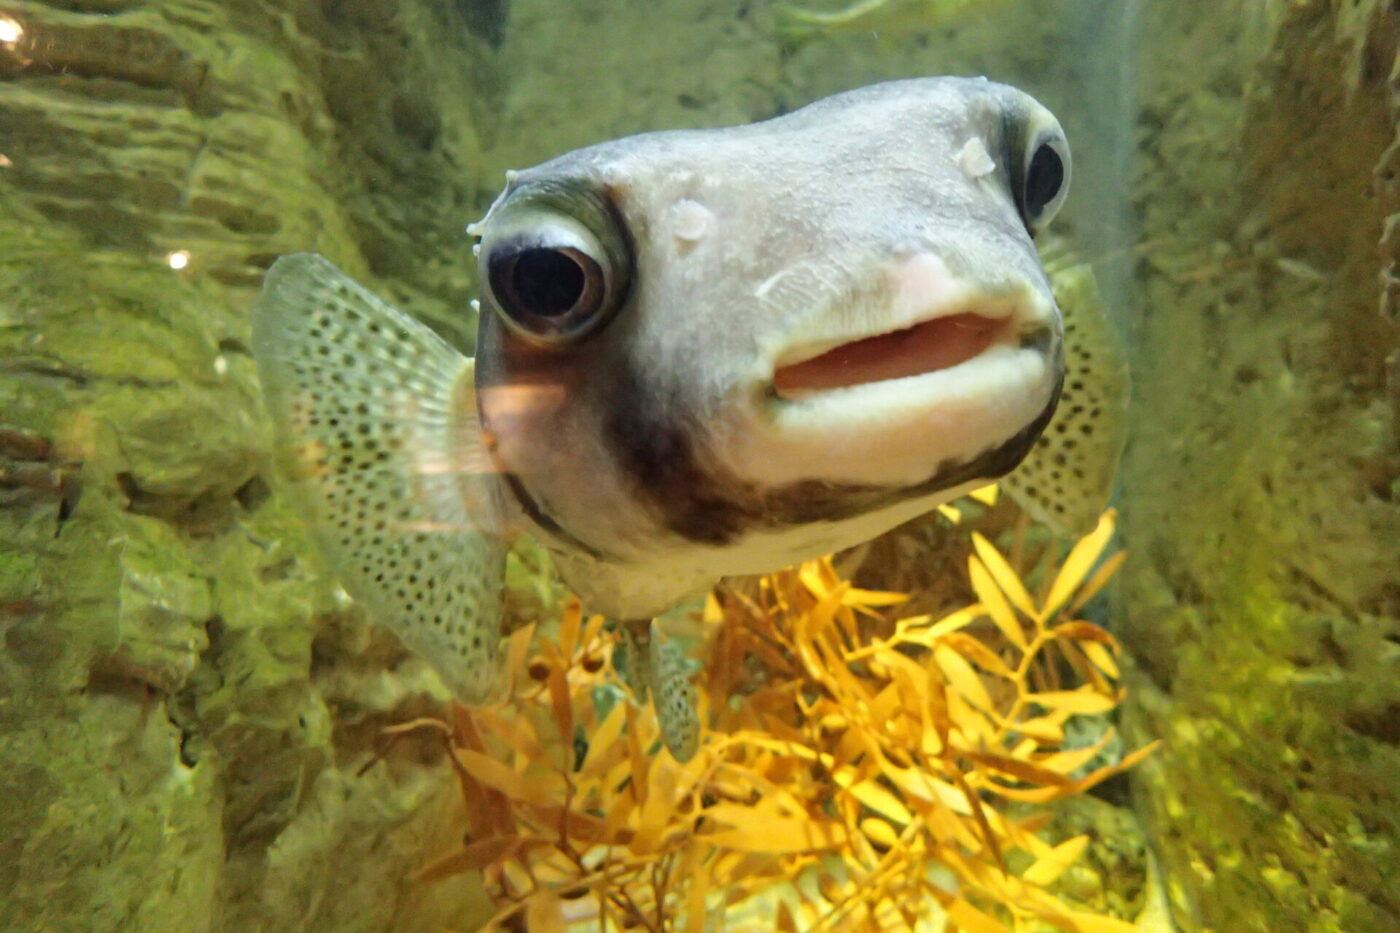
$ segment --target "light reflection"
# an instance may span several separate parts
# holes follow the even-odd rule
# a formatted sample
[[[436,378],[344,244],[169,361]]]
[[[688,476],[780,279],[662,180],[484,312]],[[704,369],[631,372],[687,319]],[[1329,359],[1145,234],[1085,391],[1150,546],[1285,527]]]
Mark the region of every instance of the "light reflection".
[[[13,162],[8,157],[2,153],[0,153],[0,168],[9,168],[13,166]]]
[[[172,270],[181,270],[188,267],[190,260],[190,253],[186,250],[179,250],[170,253],[166,258],[169,266]]]
[[[7,15],[0,13],[0,44],[14,44],[24,35],[24,29],[20,23]]]

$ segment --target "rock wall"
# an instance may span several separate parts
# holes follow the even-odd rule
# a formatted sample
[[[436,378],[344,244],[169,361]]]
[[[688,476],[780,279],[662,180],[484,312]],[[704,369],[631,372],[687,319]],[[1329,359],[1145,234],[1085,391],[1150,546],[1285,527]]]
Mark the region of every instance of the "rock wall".
[[[302,527],[272,492],[266,436],[247,347],[248,310],[263,269],[279,252],[320,249],[436,322],[450,337],[468,333],[466,256],[459,228],[477,203],[472,47],[480,44],[451,4],[78,0],[7,3],[2,14],[23,33],[0,46],[0,550],[0,783],[0,929],[60,931],[438,930],[448,923],[470,929],[483,904],[468,892],[420,888],[408,880],[427,854],[450,845],[456,833],[455,789],[434,745],[405,745],[361,777],[379,726],[440,702],[444,695],[433,676],[351,615],[311,562]],[[168,254],[187,253],[188,268],[172,270]]]
[[[1317,1],[1227,4],[1187,1],[1143,4],[1138,170],[1133,195],[1139,230],[1134,340],[1135,426],[1123,474],[1123,533],[1130,553],[1116,612],[1140,673],[1134,692],[1134,738],[1165,737],[1168,746],[1135,772],[1135,792],[1166,868],[1176,918],[1184,931],[1339,931],[1369,933],[1400,929],[1400,614],[1400,501],[1394,288],[1376,244],[1394,254],[1397,23],[1389,3]]]

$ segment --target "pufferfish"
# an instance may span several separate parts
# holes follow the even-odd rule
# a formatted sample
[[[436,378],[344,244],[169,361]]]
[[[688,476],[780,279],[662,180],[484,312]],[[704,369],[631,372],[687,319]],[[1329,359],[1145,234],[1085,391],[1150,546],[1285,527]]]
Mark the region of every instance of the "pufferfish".
[[[655,620],[703,596],[721,576],[767,572],[862,542],[1014,469],[1041,436],[1061,397],[1065,370],[1064,323],[1033,240],[1062,207],[1070,180],[1070,149],[1056,117],[1026,93],[986,80],[940,77],[889,82],[843,93],[771,120],[731,128],[650,133],[595,145],[509,175],[506,189],[474,226],[482,292],[474,360],[311,253],[286,256],[272,266],[254,313],[253,348],[282,459],[344,588],[434,666],[465,703],[484,703],[496,692],[504,561],[513,534],[528,532],[542,544],[584,606],[619,623],[636,649],[633,673],[652,695],[666,743],[679,760],[693,756],[700,733],[686,661]],[[1044,457],[1081,459],[1080,451],[1051,444]]]

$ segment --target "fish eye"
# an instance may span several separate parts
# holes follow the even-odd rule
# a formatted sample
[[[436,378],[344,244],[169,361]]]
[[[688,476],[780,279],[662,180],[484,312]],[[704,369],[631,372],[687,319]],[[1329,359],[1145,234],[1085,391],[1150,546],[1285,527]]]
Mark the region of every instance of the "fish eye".
[[[1070,176],[1070,162],[1068,146],[1063,136],[1057,131],[1053,134],[1039,134],[1028,148],[1018,192],[1018,207],[1028,231],[1034,236],[1049,225],[1064,203],[1068,192]]]
[[[511,332],[539,346],[562,346],[596,332],[613,316],[625,296],[630,269],[626,242],[616,218],[601,200],[583,191],[551,186],[509,194],[483,223],[484,234],[481,246],[481,273],[491,305]]]
[[[510,318],[533,332],[555,331],[567,328],[569,322],[590,318],[597,312],[606,291],[603,270],[594,258],[577,248],[529,245],[518,248],[496,248],[488,260],[488,280],[497,304]]]

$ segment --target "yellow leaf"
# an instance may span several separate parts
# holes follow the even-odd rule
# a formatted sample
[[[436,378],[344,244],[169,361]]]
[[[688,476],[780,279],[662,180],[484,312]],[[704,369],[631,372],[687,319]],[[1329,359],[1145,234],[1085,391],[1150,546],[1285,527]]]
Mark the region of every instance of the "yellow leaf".
[[[830,593],[821,573],[821,564],[817,561],[810,561],[801,565],[799,572],[799,577],[804,586],[815,596],[819,599],[824,599]]]
[[[530,897],[526,910],[526,927],[530,933],[567,933],[562,903],[558,896],[548,891],[539,891]]]
[[[1063,722],[1057,721],[1053,714],[1047,716],[1039,717],[1017,723],[1015,728],[1019,732],[1034,739],[1043,745],[1053,745],[1062,742],[1064,737]]]
[[[937,644],[934,649],[934,658],[939,668],[948,679],[950,685],[972,705],[985,711],[991,711],[994,707],[992,701],[981,678],[961,654],[944,644]]]
[[[602,631],[606,621],[604,615],[596,614],[589,618],[584,628],[581,638],[583,646],[591,646],[597,641]]]
[[[617,794],[608,807],[604,819],[603,840],[614,844],[630,842],[632,835],[628,825],[637,810],[632,795],[626,792]]]
[[[579,773],[581,778],[598,778],[617,761],[626,748],[619,742],[625,722],[626,701],[615,703],[601,724],[596,727],[588,737],[588,752]]]
[[[573,709],[568,687],[566,669],[562,665],[551,667],[546,681],[551,701],[551,708],[554,721],[559,731],[563,747],[572,754],[573,732]],[[572,760],[568,764],[572,767]]]
[[[626,733],[628,748],[628,759],[631,769],[631,781],[629,786],[633,799],[640,805],[645,803],[648,789],[647,774],[647,759],[644,755],[639,730],[638,714],[633,703],[622,701],[618,704],[625,707]]]
[[[564,786],[562,781],[557,774],[539,774],[528,778],[514,771],[504,763],[479,752],[459,748],[454,750],[455,757],[464,770],[482,784],[501,792],[511,799],[541,806],[548,806],[563,798]]]
[[[979,910],[963,898],[957,897],[946,908],[948,919],[954,923],[962,933],[1012,933],[1003,924]]]
[[[970,817],[972,810],[966,797],[961,790],[926,771],[915,769],[898,769],[890,768],[884,772],[911,799],[938,803],[957,814]]]
[[[1156,740],[1126,755],[1116,763],[1104,766],[1090,773],[1078,781],[1076,785],[1076,790],[1087,790],[1107,778],[1131,768],[1144,758],[1151,754],[1162,744],[1162,740]]]
[[[718,831],[704,834],[703,838],[712,845],[737,851],[779,854],[823,850],[843,845],[846,840],[845,830],[836,824],[800,817],[801,818],[767,819],[752,827]]]
[[[996,731],[989,719],[971,705],[959,690],[950,690],[947,694],[947,715],[950,721],[949,734],[959,733],[967,739],[967,744],[978,746],[985,742],[995,742]]]
[[[905,602],[910,598],[908,594],[860,589],[852,587],[846,590],[842,602],[849,606],[878,607],[885,607],[899,604]]]
[[[1117,704],[1117,698],[1103,695],[1086,687],[1069,691],[1055,691],[1026,694],[1024,699],[1050,709],[1085,714],[1104,713],[1114,708]]]
[[[774,751],[786,755],[791,755],[811,761],[818,759],[818,753],[801,742],[777,740],[770,735],[762,732],[747,730],[739,730],[727,737],[730,742],[749,745]]]
[[[994,579],[1014,606],[1033,619],[1038,617],[1032,601],[1022,582],[1006,560],[997,549],[980,534],[974,533],[972,539],[977,553]]]
[[[567,601],[563,611],[557,640],[561,654],[565,664],[570,662],[578,645],[582,622],[582,607],[580,601],[574,597]]]
[[[997,484],[993,483],[971,491],[969,494],[972,498],[990,507],[995,505],[999,497],[999,488]]]
[[[1056,577],[1043,608],[1043,619],[1047,619],[1070,598],[1092,568],[1113,534],[1115,523],[1115,510],[1109,509],[1102,514],[1095,530],[1083,538],[1074,546]]]
[[[416,879],[421,882],[430,882],[454,875],[480,869],[498,862],[513,852],[522,843],[519,838],[512,836],[495,836],[474,841],[461,849],[435,861],[420,871]]]
[[[981,618],[985,613],[984,608],[976,604],[950,613],[933,625],[928,625],[932,617],[927,615],[912,617],[899,621],[896,625],[896,632],[889,644],[910,643],[931,647],[934,642],[948,633],[960,630]],[[855,656],[859,657],[863,652],[857,652]]]
[[[975,592],[994,624],[1014,645],[1023,650],[1028,646],[1020,624],[1002,592],[994,583],[991,575],[984,564],[974,555],[969,555],[968,560],[969,576]]]
[[[1010,775],[1028,783],[1045,786],[1065,786],[1073,783],[1065,775],[1032,762],[992,753],[969,750],[964,750],[960,752],[970,759],[990,769]]]
[[[1081,856],[1089,841],[1088,835],[1079,835],[1061,843],[1035,861],[1022,875],[1023,880],[1044,887],[1049,886]]]
[[[937,511],[952,524],[959,524],[961,521],[961,511],[957,508],[951,505],[944,504],[937,507]]]
[[[958,632],[945,636],[944,643],[968,660],[989,673],[1008,680],[1017,680],[1017,674],[1009,668],[1002,658],[982,641],[965,633]]]
[[[1086,656],[1106,675],[1115,679],[1119,678],[1120,672],[1117,664],[1109,650],[1104,645],[1094,642],[1085,642],[1080,645]]]
[[[905,806],[891,792],[874,780],[854,781],[855,770],[848,765],[837,770],[833,775],[833,780],[840,786],[844,788],[864,806],[902,825],[911,821],[913,817]]]
[[[593,840],[601,837],[608,830],[604,820],[592,814],[574,811],[565,811],[561,805],[550,805],[533,808],[536,821],[555,830],[561,831],[571,838]]]
[[[538,762],[547,760],[547,754],[539,743],[532,724],[528,719],[513,717],[509,725],[495,711],[482,709],[475,714],[483,730],[497,737],[525,760]]]
[[[982,614],[982,607],[973,605],[950,613],[924,631],[925,636],[929,639],[928,644],[934,640],[952,632],[960,630],[978,619]]]
[[[887,821],[876,817],[866,817],[860,821],[859,826],[862,832],[873,845],[880,849],[889,849],[895,847],[899,841],[899,836]]]
[[[509,673],[513,687],[519,684],[523,678],[528,655],[533,639],[535,628],[535,623],[531,623],[510,634],[507,645],[505,668]]]
[[[699,846],[689,845],[684,851],[680,866],[680,879],[684,887],[684,933],[704,933],[707,916],[707,898],[712,874],[702,868],[703,857],[708,851]]]
[[[1080,589],[1068,611],[1075,614],[1105,587],[1126,559],[1128,551],[1120,550],[1106,559]]]

